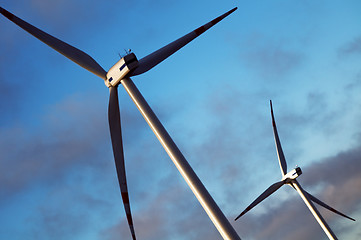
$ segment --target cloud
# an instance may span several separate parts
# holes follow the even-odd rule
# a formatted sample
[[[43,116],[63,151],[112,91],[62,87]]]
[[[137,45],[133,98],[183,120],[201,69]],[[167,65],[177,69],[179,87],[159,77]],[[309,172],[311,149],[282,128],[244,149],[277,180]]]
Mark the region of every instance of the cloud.
[[[26,1],[22,4],[27,5],[32,9],[31,18],[35,19],[39,18],[43,20],[46,19],[46,24],[42,24],[42,26],[46,26],[54,28],[53,29],[48,32],[69,32],[74,33],[79,32],[79,29],[83,28],[92,29],[96,29],[96,25],[103,19],[104,20],[114,17],[114,14],[107,14],[107,18],[103,18],[104,12],[115,11],[117,10],[113,8],[109,8],[110,3],[112,5],[116,4],[116,0],[109,1],[108,4],[97,4],[94,2],[90,2],[82,0],[72,1],[66,1],[62,0],[55,1],[33,0],[29,1]],[[82,8],[86,5],[88,10],[84,11],[78,11]],[[64,19],[64,13],[68,16]],[[94,36],[98,32],[94,31]],[[90,25],[94,28],[89,28]],[[78,21],[74,21],[75,18]]]
[[[2,126],[3,126],[19,116],[19,111],[21,110],[22,98],[25,92],[24,90],[33,83],[28,82],[28,85],[22,84],[18,84],[24,79],[29,79],[29,75],[31,75],[31,71],[29,71],[27,62],[28,58],[23,59],[19,59],[18,55],[22,53],[22,49],[17,47],[18,40],[17,39],[18,34],[14,29],[7,27],[11,24],[4,24],[2,20],[7,21],[1,14],[0,28],[7,33],[5,34],[0,34],[0,44],[7,47],[0,47],[0,114],[1,116],[0,121]],[[18,70],[20,65],[25,69],[25,73]]]
[[[35,226],[41,226],[40,228],[36,227],[28,234],[35,239],[62,239],[67,238],[78,239],[95,229],[101,230],[100,229],[101,224],[97,224],[99,215],[100,216],[106,217],[106,210],[110,203],[108,199],[104,199],[103,196],[99,196],[94,195],[87,184],[87,176],[83,174],[79,174],[79,176],[72,180],[74,181],[59,185],[47,194],[45,201],[40,202],[37,208],[37,213],[28,218],[33,224]]]
[[[21,90],[19,89],[15,89],[13,85],[9,82],[4,80],[0,74],[0,109],[1,121],[2,123],[7,122],[15,116],[17,115],[17,111],[19,108],[20,101],[18,97],[17,99],[17,94],[21,94]],[[2,72],[1,70],[0,68],[0,72]]]
[[[137,238],[146,238],[151,240],[160,239],[168,239],[177,236],[176,240],[187,239],[219,239],[220,235],[210,221],[208,217],[189,189],[181,182],[173,181],[174,177],[170,175],[168,178],[171,183],[166,183],[166,187],[161,191],[157,195],[152,201],[143,204],[144,207],[138,211],[133,216]],[[119,236],[129,236],[129,230],[125,218],[122,221],[115,225],[102,231],[101,236],[105,236],[107,240],[119,239]]]
[[[294,50],[287,46],[287,44],[272,42],[271,40],[261,36],[255,35],[249,38],[245,45],[245,49],[241,54],[241,58],[244,64],[255,71],[264,79],[270,79],[281,78],[292,72],[294,70],[301,64],[303,60],[303,56],[298,52]]]
[[[302,178],[302,182],[306,186],[312,187],[313,186],[321,185],[324,190],[321,194],[320,198],[331,199],[330,204],[337,203],[342,203],[343,210],[354,211],[361,198],[361,193],[354,189],[360,189],[361,185],[361,178],[360,174],[361,166],[361,145],[350,150],[341,152],[335,156],[328,158],[321,162],[316,163],[305,169],[305,175],[307,172],[307,178]]]
[[[339,56],[341,57],[345,56],[356,55],[361,54],[361,37],[358,37],[340,47],[338,51]]]
[[[1,169],[0,180],[5,186],[1,188],[0,195],[5,197],[23,189],[37,181],[47,179],[46,183],[57,181],[64,176],[64,174],[75,166],[88,165],[101,165],[100,161],[93,162],[94,156],[100,155],[99,148],[95,147],[99,142],[102,143],[106,137],[106,124],[99,119],[99,115],[96,108],[91,109],[86,107],[85,102],[78,101],[77,97],[73,98],[71,97],[53,108],[55,109],[47,115],[46,119],[37,130],[29,126],[24,125],[20,126],[15,125],[10,128],[2,130],[0,147],[2,152],[1,165],[6,166]],[[97,105],[95,101],[93,106]]]

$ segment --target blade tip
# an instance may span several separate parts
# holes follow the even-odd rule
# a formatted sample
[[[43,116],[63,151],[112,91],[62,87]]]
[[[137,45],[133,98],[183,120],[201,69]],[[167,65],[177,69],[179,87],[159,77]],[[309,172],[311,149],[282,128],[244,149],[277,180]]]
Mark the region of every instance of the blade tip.
[[[229,10],[226,14],[228,15],[232,13],[238,9],[238,7],[234,7],[233,9]]]
[[[246,210],[244,211],[236,217],[234,221],[238,220],[238,219],[244,215],[247,211]]]
[[[270,100],[270,107],[272,120],[274,123],[274,116],[273,109],[272,100]]]

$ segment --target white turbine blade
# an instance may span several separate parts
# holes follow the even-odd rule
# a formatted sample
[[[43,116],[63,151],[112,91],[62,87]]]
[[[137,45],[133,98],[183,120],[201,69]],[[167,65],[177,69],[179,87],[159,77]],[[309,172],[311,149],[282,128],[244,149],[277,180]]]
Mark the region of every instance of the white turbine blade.
[[[80,50],[52,36],[30,24],[17,17],[11,13],[4,9],[0,7],[0,11],[4,16],[29,33],[52,48],[71,60],[89,71],[102,78],[102,79],[106,79],[106,72],[92,57]]]
[[[283,185],[284,185],[284,181],[280,181],[280,182],[275,183],[272,185],[266,190],[255,200],[238,216],[235,219],[235,221],[246,213],[269,196],[277,190]]]
[[[118,179],[121,191],[121,194],[126,214],[128,223],[132,236],[133,240],[136,240],[130,205],[128,192],[127,185],[125,168],[124,159],[123,145],[122,141],[121,128],[120,116],[118,98],[117,87],[110,87],[110,93],[108,113],[108,117],[113,151],[115,162]]]
[[[353,221],[357,221],[356,220],[346,215],[331,207],[325,203],[315,197],[309,193],[307,191],[303,190],[308,196],[312,201],[329,210],[344,217],[349,219]]]
[[[283,176],[287,174],[287,165],[284,154],[282,148],[280,140],[278,134],[277,129],[273,112],[272,102],[270,99],[271,114],[272,118],[272,122],[274,135],[276,146],[279,162],[279,163],[281,170]]]
[[[237,6],[235,8],[218,17],[206,24],[202,26],[182,37],[174,41],[154,52],[139,60],[139,65],[130,76],[138,75],[148,71],[157,65],[170,56],[197,37],[229,15],[237,9]]]

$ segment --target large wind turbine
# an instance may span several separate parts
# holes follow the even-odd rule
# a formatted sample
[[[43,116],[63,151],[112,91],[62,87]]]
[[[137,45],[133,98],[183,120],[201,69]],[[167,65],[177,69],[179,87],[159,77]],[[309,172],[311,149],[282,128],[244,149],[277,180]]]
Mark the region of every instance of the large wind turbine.
[[[355,222],[355,219],[351,218],[331,207],[304,190],[300,185],[296,179],[296,178],[302,174],[300,167],[296,167],[296,168],[287,173],[287,165],[278,134],[272,107],[272,101],[270,101],[271,112],[273,129],[276,147],[280,166],[282,175],[281,181],[277,182],[272,185],[266,190],[244,210],[240,215],[236,217],[235,221],[242,216],[277,190],[282,186],[286,184],[294,188],[299,194],[315,218],[329,238],[330,239],[337,239],[337,238],[321,215],[316,208],[313,203],[314,202],[327,209],[333,212],[351,220]]]
[[[120,83],[126,90],[166,151],[181,174],[224,239],[240,239],[231,225],[182,154],[154,113],[137,88],[129,77],[144,73],[151,69],[223,19],[236,10],[236,7],[204,25],[165,46],[143,58],[138,61],[134,53],[130,53],[122,58],[107,72],[90,56],[84,52],[54,37],[26,22],[4,9],[0,7],[0,11],[3,15],[23,29],[49,46],[74,62],[103,79],[110,92],[108,114],[110,132],[117,174],[118,178],[123,202],[133,240],[136,239],[130,207],[127,186],[122,142],[118,96],[117,88]]]

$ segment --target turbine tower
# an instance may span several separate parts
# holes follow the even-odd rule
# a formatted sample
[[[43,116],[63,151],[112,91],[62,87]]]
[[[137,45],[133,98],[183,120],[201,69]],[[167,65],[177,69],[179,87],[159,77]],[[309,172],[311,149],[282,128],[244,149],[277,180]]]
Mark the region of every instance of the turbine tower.
[[[287,165],[278,134],[272,107],[272,100],[270,103],[273,129],[275,141],[278,157],[280,167],[282,175],[281,181],[277,182],[272,185],[266,190],[255,200],[239,215],[235,219],[235,221],[269,196],[277,190],[284,185],[288,185],[295,189],[299,194],[309,209],[328,237],[330,239],[337,239],[337,238],[322,216],[314,205],[313,202],[318,204],[323,207],[333,212],[351,220],[355,222],[355,219],[351,218],[331,207],[304,190],[295,178],[299,177],[302,173],[301,168],[297,167],[289,172],[287,172]]]
[[[123,86],[145,119],[183,177],[223,238],[231,240],[236,240],[240,238],[191,167],[167,132],[137,88],[130,77],[147,72],[180,49],[236,10],[238,8],[234,8],[204,25],[200,27],[143,58],[138,61],[134,53],[129,53],[118,61],[107,72],[90,56],[84,52],[66,43],[26,22],[4,9],[0,7],[0,13],[23,29],[49,46],[74,62],[103,79],[110,92],[108,112],[108,116],[111,139],[117,174],[123,202],[133,240],[136,239],[130,207],[126,178],[122,140],[118,95],[117,89],[119,84]]]

